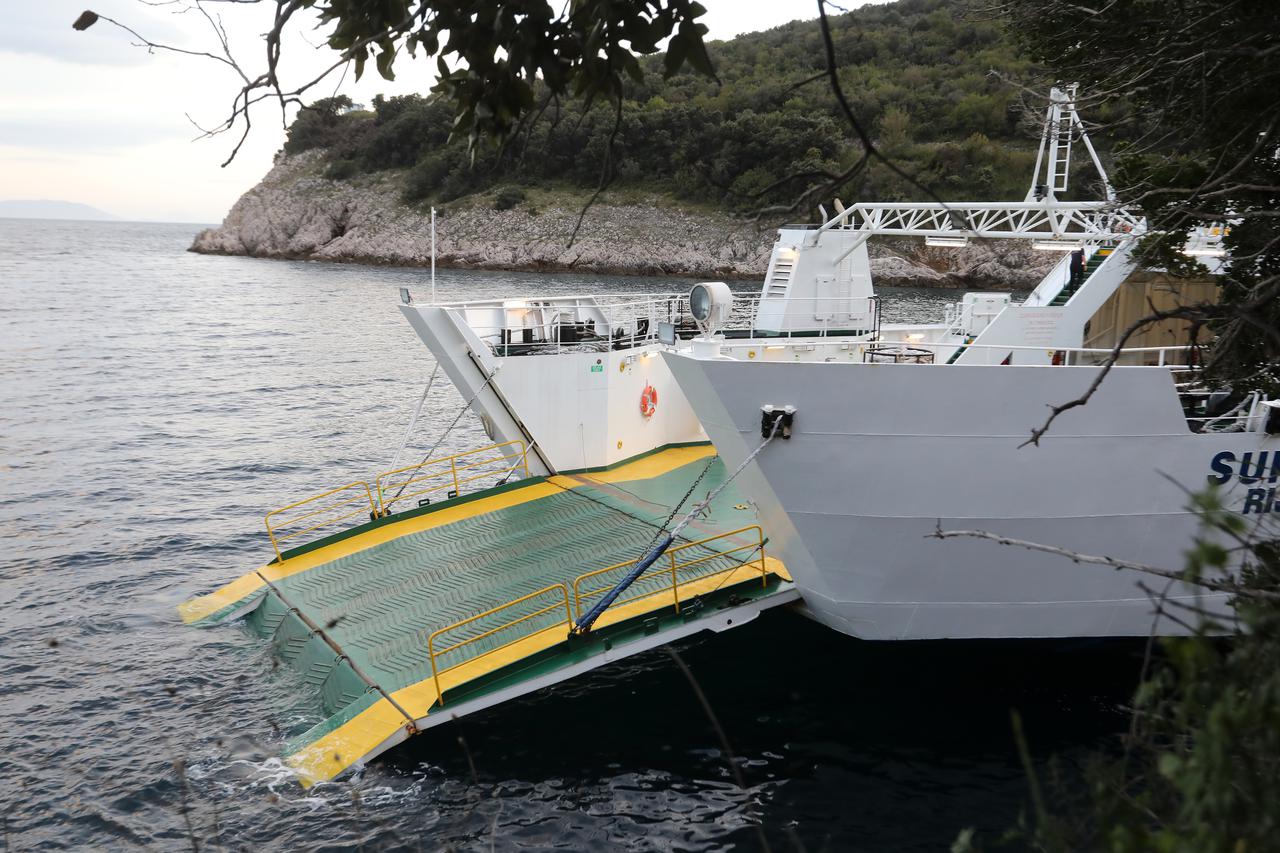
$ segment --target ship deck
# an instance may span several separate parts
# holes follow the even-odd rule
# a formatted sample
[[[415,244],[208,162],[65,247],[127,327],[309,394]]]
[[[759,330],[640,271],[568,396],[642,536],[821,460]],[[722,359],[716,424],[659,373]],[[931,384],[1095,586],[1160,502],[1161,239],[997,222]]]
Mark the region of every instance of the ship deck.
[[[673,508],[693,488],[686,510],[725,479],[726,471],[709,444],[667,448],[604,471],[530,478],[374,520],[295,549],[220,589],[180,606],[185,622],[208,625],[240,617],[314,688],[325,721],[287,742],[286,758],[304,784],[330,779],[396,745],[417,731],[550,685],[618,659],[699,631],[738,627],[766,608],[798,598],[782,563],[765,553],[766,540],[750,504],[730,484],[659,560],[602,614],[588,635],[569,637],[569,627],[633,567],[665,524]]]

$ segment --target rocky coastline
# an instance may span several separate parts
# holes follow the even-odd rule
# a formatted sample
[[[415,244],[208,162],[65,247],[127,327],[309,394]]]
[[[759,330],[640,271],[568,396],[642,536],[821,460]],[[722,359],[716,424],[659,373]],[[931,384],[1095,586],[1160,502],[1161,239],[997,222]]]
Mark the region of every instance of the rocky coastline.
[[[765,270],[777,223],[755,224],[721,213],[683,206],[666,197],[606,197],[589,208],[574,241],[569,245],[584,199],[534,189],[508,210],[495,210],[492,191],[461,199],[437,210],[437,266],[448,268],[591,272],[605,274],[686,276],[707,279],[759,278]],[[220,226],[197,234],[189,250],[200,253],[385,265],[424,266],[430,263],[430,212],[401,203],[401,174],[389,171],[344,182],[324,177],[321,151],[280,157],[265,178],[237,201]],[[874,241],[871,245],[873,278],[878,285],[983,289],[1026,289],[1034,286],[1055,259],[1032,251],[1020,241],[999,241],[957,249],[925,247],[921,241]]]

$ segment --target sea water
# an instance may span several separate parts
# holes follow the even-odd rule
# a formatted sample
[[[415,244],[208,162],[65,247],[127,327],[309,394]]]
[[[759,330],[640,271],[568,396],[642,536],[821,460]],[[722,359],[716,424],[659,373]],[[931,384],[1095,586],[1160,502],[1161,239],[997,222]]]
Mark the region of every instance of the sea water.
[[[769,612],[748,627],[678,647],[718,719],[718,732],[668,652],[660,650],[419,736],[351,777],[303,791],[278,759],[284,740],[319,721],[317,704],[297,675],[239,623],[197,630],[182,626],[174,606],[262,564],[271,554],[261,521],[266,509],[387,468],[433,364],[396,307],[402,285],[427,293],[427,271],[193,255],[185,251],[197,225],[0,221],[0,836],[5,850],[95,848],[224,849],[759,849],[762,835],[776,850],[938,850],[966,826],[995,834],[1016,823],[1027,789],[1009,723],[1011,708],[1021,711],[1036,762],[1102,747],[1126,722],[1118,709],[1137,677],[1132,645],[965,643],[868,644],[830,632],[790,612]],[[546,292],[685,290],[687,280],[440,270],[437,289],[442,300]],[[885,320],[938,319],[955,292],[884,289]],[[463,402],[453,388],[437,381],[410,447],[428,448]],[[460,451],[481,440],[476,420],[465,417],[443,448]]]

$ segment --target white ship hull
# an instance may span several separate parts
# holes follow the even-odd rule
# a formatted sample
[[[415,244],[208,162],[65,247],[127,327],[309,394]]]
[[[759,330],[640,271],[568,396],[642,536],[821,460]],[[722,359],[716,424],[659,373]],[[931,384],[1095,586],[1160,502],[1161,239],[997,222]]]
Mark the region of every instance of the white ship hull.
[[[1037,447],[1017,448],[1048,415],[1047,405],[1076,398],[1096,376],[1096,368],[754,363],[666,355],[667,362],[714,444],[732,469],[760,442],[761,405],[796,405],[794,438],[774,441],[742,475],[778,553],[790,568],[808,606],[821,621],[845,633],[864,638],[897,639],[1133,636],[1152,632],[1154,607],[1147,588],[1164,593],[1167,581],[1134,571],[1074,563],[1062,557],[978,539],[933,539],[936,529],[975,529],[1078,551],[1180,570],[1199,524],[1188,508],[1188,491],[1204,488],[1214,457],[1225,452],[1279,461],[1280,441],[1259,432],[1195,434],[1189,428],[1169,371],[1159,368],[1116,368],[1089,405],[1063,414]],[[1228,506],[1258,516],[1277,480],[1272,467],[1260,483],[1241,483],[1234,473],[1224,485]],[[1171,600],[1228,613],[1224,598],[1177,584],[1167,591]],[[1179,624],[1164,618],[1156,628],[1163,634],[1179,634]]]

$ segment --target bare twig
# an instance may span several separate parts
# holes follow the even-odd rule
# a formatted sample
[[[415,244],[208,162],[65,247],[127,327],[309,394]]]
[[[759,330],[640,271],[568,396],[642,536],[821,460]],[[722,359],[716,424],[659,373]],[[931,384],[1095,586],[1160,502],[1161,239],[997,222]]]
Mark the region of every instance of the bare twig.
[[[193,853],[199,853],[200,848],[199,841],[195,831],[191,817],[190,790],[187,778],[185,761],[176,758],[172,763],[175,771],[179,778],[180,803],[179,810],[185,823],[188,837]]]
[[[616,173],[613,162],[615,143],[621,127],[623,103],[621,94],[615,100],[615,116],[613,128],[608,138],[600,179],[597,188],[581,209],[574,228],[571,234],[566,248],[572,247],[582,226],[586,214],[600,196],[611,183]]]
[[[1037,824],[1042,827],[1048,824],[1048,812],[1038,778],[1031,757],[1020,713],[1015,709],[1011,709],[1010,714],[1013,734],[1019,757],[1025,774],[1028,781],[1029,791],[1037,818]]]
[[[927,537],[940,539],[963,538],[975,538],[1063,557],[1075,563],[1102,565],[1118,570],[1127,569],[1217,592],[1223,592],[1238,596],[1280,601],[1280,593],[1269,590],[1245,587],[1233,579],[1219,581],[1140,563],[1103,556],[1085,554],[1061,547],[1001,536],[984,530],[943,530],[940,525]]]
[[[878,160],[892,172],[943,206],[958,228],[967,229],[971,224],[965,217],[949,208],[946,202],[929,187],[897,165],[878,148],[854,113],[844,93],[839,78],[835,56],[834,44],[826,11],[829,0],[818,0],[820,30],[823,40],[827,74],[833,94],[847,122],[862,146],[865,153],[857,165],[859,169],[870,157]]]
[[[1159,622],[1163,614],[1163,604],[1167,599],[1176,581],[1169,580],[1154,601],[1154,609],[1150,631],[1144,645],[1143,659],[1138,679],[1139,686],[1147,682],[1150,670]],[[1129,736],[1126,741],[1121,766],[1121,777],[1124,778],[1131,752],[1131,748],[1137,737],[1139,716],[1135,705],[1130,716]]]
[[[702,707],[719,739],[727,763],[739,789],[743,791],[747,790],[746,782],[730,745],[727,735],[702,688],[685,662],[675,648],[664,644],[663,649],[667,652],[686,679]],[[756,826],[762,850],[769,851],[771,848],[762,827],[757,821]]]
[[[1201,318],[1204,312],[1201,307],[1191,307],[1154,312],[1133,322],[1120,337],[1085,392],[1077,398],[1058,405],[1050,404],[1051,414],[1040,427],[1032,429],[1030,438],[1019,445],[1019,449],[1028,445],[1039,446],[1040,440],[1059,416],[1069,410],[1086,405],[1096,392],[1117,362],[1128,340],[1139,331],[1164,320],[1178,318]]]

